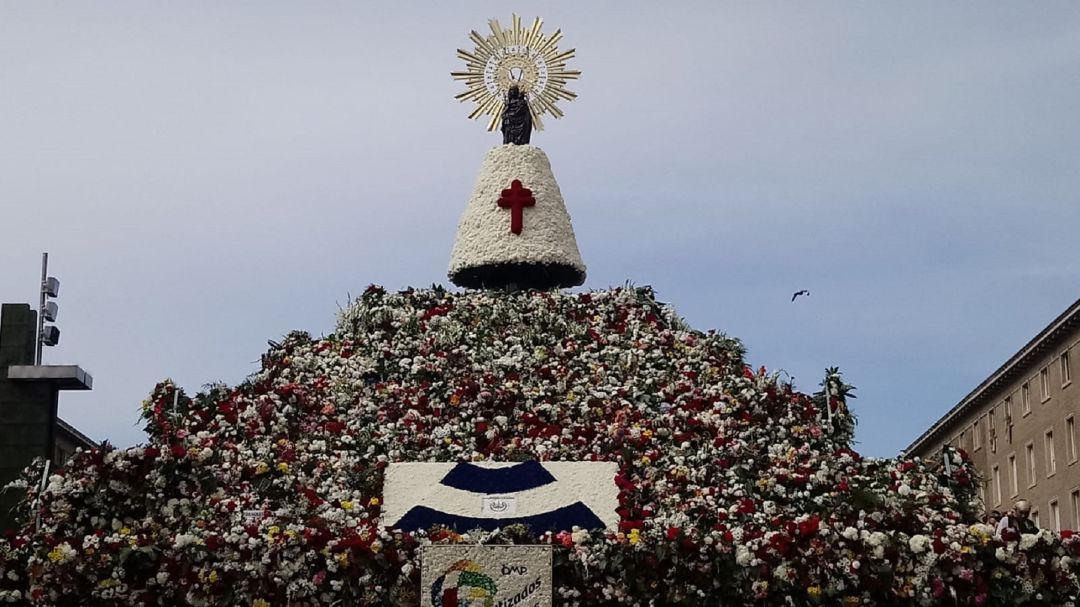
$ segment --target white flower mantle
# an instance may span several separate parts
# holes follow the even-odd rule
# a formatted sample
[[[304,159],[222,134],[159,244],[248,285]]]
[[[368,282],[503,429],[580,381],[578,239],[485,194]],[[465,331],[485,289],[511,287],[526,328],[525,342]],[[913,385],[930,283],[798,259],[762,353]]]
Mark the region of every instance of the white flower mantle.
[[[539,148],[528,145],[503,145],[491,149],[485,156],[467,207],[460,221],[449,267],[449,275],[453,275],[462,269],[493,264],[520,263],[557,264],[570,266],[584,273],[585,267],[580,255],[570,218],[546,154]],[[524,226],[520,235],[510,231],[510,211],[499,206],[498,201],[503,190],[509,188],[513,180],[519,180],[524,188],[531,190],[536,205],[524,208]]]

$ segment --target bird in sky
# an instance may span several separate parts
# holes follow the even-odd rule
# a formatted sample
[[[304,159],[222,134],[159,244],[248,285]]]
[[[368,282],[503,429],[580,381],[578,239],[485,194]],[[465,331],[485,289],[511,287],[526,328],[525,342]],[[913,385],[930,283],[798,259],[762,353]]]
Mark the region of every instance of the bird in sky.
[[[810,295],[810,291],[806,289],[805,289],[798,291],[793,294],[791,300],[794,303],[795,299],[801,295],[805,295],[809,296]]]

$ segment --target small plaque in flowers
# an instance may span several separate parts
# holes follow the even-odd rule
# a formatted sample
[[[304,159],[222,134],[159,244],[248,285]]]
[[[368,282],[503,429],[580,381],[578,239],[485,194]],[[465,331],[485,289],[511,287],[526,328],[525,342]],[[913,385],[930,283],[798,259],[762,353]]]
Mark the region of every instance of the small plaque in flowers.
[[[479,605],[489,607],[550,607],[552,603],[552,547],[545,545],[445,545],[424,547],[421,557],[421,599],[423,607],[463,607],[467,605]]]

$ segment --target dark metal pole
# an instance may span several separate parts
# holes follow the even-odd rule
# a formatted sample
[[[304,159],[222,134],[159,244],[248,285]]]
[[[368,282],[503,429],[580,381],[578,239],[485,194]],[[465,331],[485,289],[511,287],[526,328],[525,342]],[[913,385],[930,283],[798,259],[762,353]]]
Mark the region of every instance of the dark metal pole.
[[[42,343],[44,323],[44,312],[46,304],[47,275],[48,253],[44,252],[42,256],[40,294],[37,323],[35,364],[40,366],[42,362]]]

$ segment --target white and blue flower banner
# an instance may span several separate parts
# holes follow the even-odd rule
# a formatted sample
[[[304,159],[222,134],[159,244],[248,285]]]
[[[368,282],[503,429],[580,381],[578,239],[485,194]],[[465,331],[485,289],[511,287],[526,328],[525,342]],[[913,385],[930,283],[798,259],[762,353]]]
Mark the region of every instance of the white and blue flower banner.
[[[618,465],[613,462],[528,462],[430,463],[391,463],[385,471],[382,521],[384,525],[412,531],[443,524],[460,532],[476,529],[491,530],[515,524],[525,524],[536,532],[581,529],[617,529],[618,489],[614,481]]]

